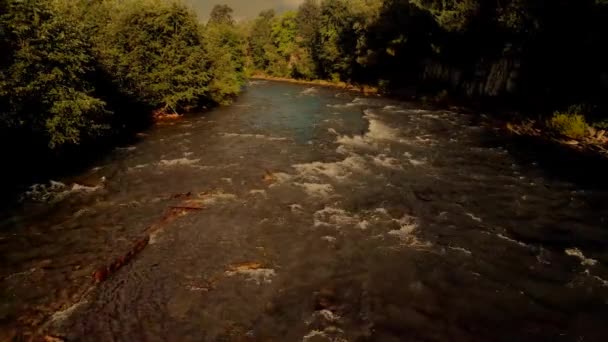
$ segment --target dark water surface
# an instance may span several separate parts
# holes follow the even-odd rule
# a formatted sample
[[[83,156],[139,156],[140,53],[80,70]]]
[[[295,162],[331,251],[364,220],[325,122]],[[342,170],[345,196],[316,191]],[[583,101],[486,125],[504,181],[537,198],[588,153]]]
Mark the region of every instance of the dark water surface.
[[[510,155],[504,142],[463,114],[421,109],[414,104],[361,96],[332,89],[268,82],[254,82],[235,104],[151,130],[139,143],[117,150],[83,176],[35,186],[23,196],[22,208],[3,215],[0,233],[1,273],[0,330],[9,331],[35,325],[72,340],[122,341],[608,341],[608,194],[547,177],[535,163],[523,164]],[[152,233],[149,245],[129,263],[101,284],[92,284],[92,272],[123,254],[155,224],[159,228]],[[180,213],[180,217],[162,221],[169,206],[197,205],[205,209]]]

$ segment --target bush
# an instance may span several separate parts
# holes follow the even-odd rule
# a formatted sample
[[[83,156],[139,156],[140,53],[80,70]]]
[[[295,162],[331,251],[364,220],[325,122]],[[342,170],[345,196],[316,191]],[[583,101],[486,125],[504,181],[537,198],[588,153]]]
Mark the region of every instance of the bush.
[[[582,138],[586,135],[587,131],[587,124],[583,115],[572,113],[564,113],[556,112],[551,119],[547,120],[547,127],[552,131],[557,134],[563,135],[574,139],[578,139]]]

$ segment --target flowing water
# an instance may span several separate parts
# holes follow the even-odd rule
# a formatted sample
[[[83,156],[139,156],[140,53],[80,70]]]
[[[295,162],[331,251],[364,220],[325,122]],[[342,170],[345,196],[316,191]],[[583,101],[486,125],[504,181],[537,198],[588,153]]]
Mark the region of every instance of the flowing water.
[[[71,340],[128,341],[446,341],[603,341],[608,337],[608,242],[606,192],[589,190],[545,175],[532,159],[525,163],[511,156],[503,140],[465,115],[441,110],[425,110],[416,105],[330,89],[271,82],[253,82],[235,104],[156,127],[131,146],[121,147],[83,175],[36,185],[23,194],[21,207],[3,215],[0,242],[2,260],[0,322],[6,335],[33,327]],[[92,273],[117,259],[125,266],[93,281]],[[123,260],[135,242],[149,237],[148,245]]]

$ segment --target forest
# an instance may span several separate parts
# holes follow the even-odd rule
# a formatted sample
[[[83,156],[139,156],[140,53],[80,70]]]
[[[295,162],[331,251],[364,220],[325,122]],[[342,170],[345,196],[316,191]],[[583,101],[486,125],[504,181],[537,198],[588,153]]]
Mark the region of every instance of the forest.
[[[604,46],[608,39],[604,26],[608,19],[608,2],[604,0],[570,0],[554,1],[532,0],[353,0],[306,0],[296,11],[279,14],[269,11],[262,12],[249,27],[249,55],[254,69],[273,76],[309,79],[323,79],[375,85],[385,92],[399,95],[419,92],[497,105],[519,110],[532,117],[556,115],[549,123],[575,138],[585,134],[585,125],[606,128],[606,102],[608,91],[608,56]]]
[[[4,53],[0,56],[0,142],[5,160],[15,162],[14,173],[42,166],[51,168],[53,161],[80,157],[79,153],[94,151],[100,146],[111,144],[150,123],[153,113],[178,113],[230,102],[240,91],[244,81],[244,41],[231,22],[213,21],[203,25],[193,11],[179,2],[158,0],[109,0],[99,1],[77,0],[0,0],[0,47]]]
[[[463,0],[305,0],[297,10],[277,13],[273,10],[262,11],[257,18],[236,22],[228,5],[216,5],[206,23],[201,22],[194,12],[178,1],[152,0],[0,0],[0,139],[6,155],[18,159],[24,154],[41,153],[52,156],[109,141],[148,124],[154,112],[181,113],[228,103],[238,95],[248,76],[254,74],[310,80],[317,79],[378,86],[385,93],[397,95],[418,92],[489,102],[526,111],[534,116],[554,115],[553,125],[574,137],[585,133],[586,127],[606,128],[606,100],[608,77],[605,23],[608,19],[608,0]],[[7,146],[20,146],[18,151]]]

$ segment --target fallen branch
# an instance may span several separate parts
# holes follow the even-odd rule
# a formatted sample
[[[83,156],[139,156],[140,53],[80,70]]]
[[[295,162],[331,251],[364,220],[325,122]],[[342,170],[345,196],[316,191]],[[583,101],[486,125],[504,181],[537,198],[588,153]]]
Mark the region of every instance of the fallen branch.
[[[149,242],[149,235],[146,235],[145,237],[137,241],[129,251],[125,255],[121,256],[114,261],[110,264],[99,269],[93,273],[93,277],[96,283],[101,282],[105,280],[129,262],[147,246]]]

